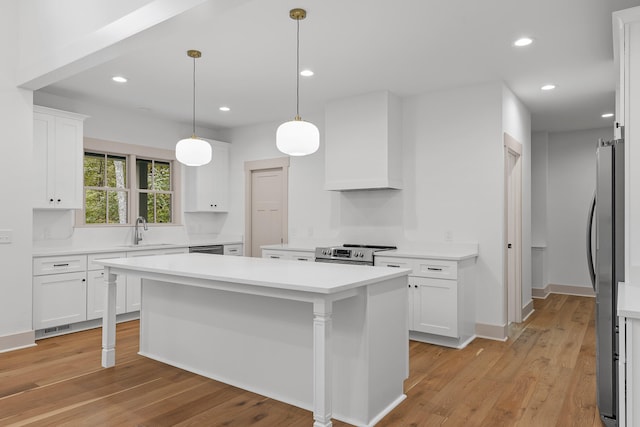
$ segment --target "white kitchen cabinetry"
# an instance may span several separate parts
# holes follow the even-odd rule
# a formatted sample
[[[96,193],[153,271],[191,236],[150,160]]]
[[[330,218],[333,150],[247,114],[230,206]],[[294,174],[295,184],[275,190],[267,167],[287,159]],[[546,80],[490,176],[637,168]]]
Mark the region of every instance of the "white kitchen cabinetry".
[[[223,245],[223,253],[224,255],[237,256],[242,256],[243,254],[243,244],[227,244]]]
[[[37,258],[33,260],[33,326],[35,330],[55,327],[86,320],[86,297],[87,293],[86,278],[86,255],[74,255],[70,256],[61,256]]]
[[[87,320],[102,318],[104,309],[105,301],[104,302],[105,288],[104,267],[92,262],[96,260],[102,259],[125,258],[126,252],[114,252],[112,253],[105,253],[89,254],[87,261]],[[126,276],[120,274],[117,278],[117,291],[116,314],[124,313],[126,308]]]
[[[413,269],[408,278],[409,294],[408,326],[410,339],[457,348],[463,348],[475,338],[475,305],[474,290],[470,282],[470,271],[475,262],[475,257],[458,261],[421,258],[407,258],[383,255],[375,257],[375,266],[381,266]]]
[[[227,212],[228,208],[229,164],[229,143],[207,140],[212,145],[212,161],[206,165],[195,167],[187,166],[183,167],[184,171],[184,207],[185,212]]]
[[[131,275],[126,275],[126,312],[139,311],[141,302],[141,279],[139,276]],[[184,253],[188,253],[188,248],[175,248],[173,249],[164,249],[132,251],[127,253],[126,256],[128,258],[145,256],[162,255]]]
[[[291,250],[269,249],[262,249],[262,258],[280,259],[302,261],[311,262],[315,261],[315,251],[311,251],[297,250],[293,251]]]
[[[83,200],[82,194],[83,182],[83,122],[86,116],[38,106],[34,106],[33,163],[33,207],[39,209],[81,209]]]

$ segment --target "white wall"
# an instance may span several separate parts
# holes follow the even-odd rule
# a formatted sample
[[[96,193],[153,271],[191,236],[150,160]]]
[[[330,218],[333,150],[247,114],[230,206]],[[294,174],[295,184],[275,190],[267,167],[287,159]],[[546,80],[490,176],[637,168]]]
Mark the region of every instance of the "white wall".
[[[389,190],[330,192],[324,190],[323,117],[318,114],[305,116],[321,129],[321,149],[311,156],[291,159],[290,174],[290,242],[318,237],[336,243],[376,243],[418,248],[428,242],[444,242],[448,233],[456,242],[479,242],[480,252],[477,267],[478,322],[501,326],[505,323],[502,261],[503,205],[503,127],[528,147],[530,138],[528,112],[500,82],[419,95],[403,100],[403,126],[404,190]],[[236,234],[244,231],[244,161],[278,157],[282,156],[275,147],[275,131],[279,122],[230,130],[225,137],[232,145],[230,170],[231,176],[231,210],[235,213],[225,224],[224,234]],[[529,157],[529,149],[525,148],[524,156]],[[529,167],[525,166],[522,173],[528,173]]]
[[[586,230],[587,212],[595,187],[595,151],[598,138],[611,139],[613,135],[612,127],[589,130],[548,134],[548,182],[547,215],[548,280],[552,284],[571,285],[591,287],[586,258]]]
[[[19,0],[7,0],[0,3],[0,50],[3,59],[0,63],[0,115],[2,122],[0,129],[0,180],[4,183],[0,188],[0,199],[2,203],[0,210],[0,229],[9,229],[12,233],[12,243],[0,245],[0,351],[33,342],[32,329],[31,244],[31,199],[24,196],[24,190],[31,188],[32,131],[33,127],[32,120],[31,91],[17,89],[15,82],[17,57],[18,53],[16,41],[18,36],[19,22],[18,12]]]

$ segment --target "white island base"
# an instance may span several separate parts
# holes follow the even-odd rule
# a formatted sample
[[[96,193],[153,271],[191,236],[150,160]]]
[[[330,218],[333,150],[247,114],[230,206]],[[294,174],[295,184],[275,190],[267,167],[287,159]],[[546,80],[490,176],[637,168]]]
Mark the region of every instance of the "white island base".
[[[269,283],[268,274],[255,274],[263,280],[254,283],[247,271],[235,279],[220,273],[205,279],[194,265],[185,268],[193,277],[137,269],[121,260],[105,261],[110,285],[118,272],[130,274],[134,271],[143,277],[140,329],[140,354],[150,358],[314,412],[314,426],[331,427],[331,417],[358,426],[373,426],[404,399],[403,382],[408,376],[407,275],[392,269],[363,269],[359,266],[312,264],[249,258],[239,261],[227,261],[248,269],[261,267],[280,269],[281,285]],[[188,254],[148,258],[165,258],[165,270],[173,269],[167,260],[175,261],[179,257],[192,262],[215,257],[219,269],[207,262],[211,271],[223,271],[222,262],[234,257]],[[103,334],[103,367],[115,364],[115,340],[110,347],[109,337]],[[337,276],[342,278],[334,285],[311,291],[314,282]],[[292,278],[302,272],[309,278],[295,290]],[[350,274],[361,276],[365,271],[372,276],[347,284]],[[109,330],[106,316],[104,332]],[[115,292],[115,285],[106,287]]]

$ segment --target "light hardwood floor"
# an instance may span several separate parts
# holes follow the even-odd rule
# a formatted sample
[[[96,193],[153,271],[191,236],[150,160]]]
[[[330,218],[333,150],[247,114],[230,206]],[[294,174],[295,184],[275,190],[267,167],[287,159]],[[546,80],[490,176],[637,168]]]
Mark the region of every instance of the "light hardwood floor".
[[[535,312],[525,323],[514,326],[506,343],[478,338],[464,350],[449,349],[416,342],[410,342],[410,376],[404,385],[408,398],[381,422],[379,426],[600,426],[595,399],[595,365],[594,298],[550,294],[547,300],[535,300]],[[100,367],[101,332],[97,329],[38,341],[38,347],[0,354],[0,426],[312,426],[312,416],[310,412],[183,371],[137,355],[138,321],[118,325],[117,366],[106,370]],[[334,420],[335,427],[348,425]]]

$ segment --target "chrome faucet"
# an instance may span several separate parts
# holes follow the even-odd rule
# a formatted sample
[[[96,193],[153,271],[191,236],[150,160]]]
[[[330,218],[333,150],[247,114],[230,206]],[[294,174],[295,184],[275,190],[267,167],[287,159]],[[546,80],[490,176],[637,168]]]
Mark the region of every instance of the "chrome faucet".
[[[134,245],[137,245],[143,239],[142,237],[142,233],[139,229],[139,225],[142,224],[145,231],[149,230],[148,229],[147,223],[144,217],[141,216],[136,219],[135,223],[134,236]]]

